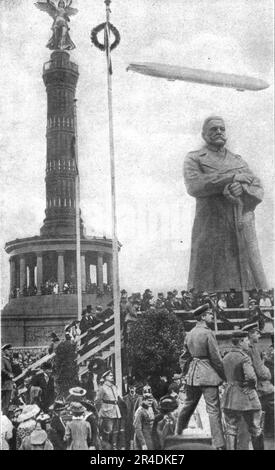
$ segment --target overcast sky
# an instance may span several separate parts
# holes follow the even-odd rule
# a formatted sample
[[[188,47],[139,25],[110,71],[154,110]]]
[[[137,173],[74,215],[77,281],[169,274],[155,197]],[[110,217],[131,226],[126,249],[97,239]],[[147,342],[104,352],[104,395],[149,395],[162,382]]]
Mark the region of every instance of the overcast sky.
[[[273,0],[127,0],[113,0],[111,21],[121,32],[121,44],[112,54],[117,188],[118,234],[123,246],[120,255],[120,284],[128,290],[186,288],[189,262],[191,231],[196,199],[187,196],[182,175],[183,160],[187,152],[198,149],[202,144],[200,133],[202,121],[210,114],[221,114],[227,123],[228,147],[243,157],[262,180],[265,188],[265,200],[256,209],[257,231],[264,265],[268,279],[272,284],[273,192]],[[43,223],[45,206],[46,120],[46,93],[42,78],[42,66],[50,57],[51,52],[45,46],[51,34],[52,18],[35,8],[33,0],[0,0],[1,46],[1,193],[2,303],[7,300],[9,269],[8,257],[3,250],[5,242],[17,238],[37,235]],[[71,59],[79,65],[80,76],[77,88],[78,110],[79,164],[81,183],[81,207],[87,234],[109,235],[111,231],[110,185],[105,55],[90,44],[90,30],[105,20],[105,6],[103,0],[75,0],[72,6],[79,8],[79,13],[70,19],[71,36],[77,47],[71,54]],[[151,61],[232,73],[251,75],[265,80],[272,86],[264,91],[240,93],[234,90],[182,82],[171,82],[126,71],[127,64],[136,61]]]

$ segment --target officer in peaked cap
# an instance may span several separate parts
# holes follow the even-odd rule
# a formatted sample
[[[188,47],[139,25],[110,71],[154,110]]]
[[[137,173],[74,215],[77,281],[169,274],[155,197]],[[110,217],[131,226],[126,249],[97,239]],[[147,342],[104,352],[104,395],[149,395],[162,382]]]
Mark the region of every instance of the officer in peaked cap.
[[[218,387],[222,383],[224,376],[222,360],[214,333],[210,328],[213,323],[213,315],[208,302],[194,310],[193,313],[197,321],[196,326],[186,335],[185,344],[185,352],[181,357],[183,368],[183,373],[186,374],[186,399],[178,419],[178,427],[177,431],[179,435],[186,428],[202,394],[206,402],[206,406],[209,416],[213,446],[217,449],[224,449],[224,442],[219,399],[219,391]]]
[[[117,449],[118,445],[118,440],[121,421],[121,412],[119,406],[119,401],[121,398],[119,397],[118,390],[115,384],[114,376],[112,370],[108,370],[101,376],[104,380],[104,384],[98,389],[95,401],[96,406],[99,411],[99,417],[101,421],[102,428],[102,439],[107,443],[112,445],[113,450]]]
[[[209,303],[206,303],[198,307],[193,311],[193,315],[197,318],[198,317],[202,314],[206,312],[211,310],[210,307]]]
[[[254,323],[250,323],[242,327],[242,331],[244,332],[251,333],[258,332],[260,336],[261,335],[261,331],[260,331],[258,322],[252,322]]]
[[[237,450],[237,436],[242,416],[247,424],[252,440],[253,450],[264,450],[263,436],[261,426],[261,406],[256,389],[257,378],[250,358],[248,354],[249,346],[248,331],[236,330],[232,332],[232,348],[225,356],[223,360],[224,370],[227,382],[222,399],[222,405],[225,419],[226,435],[226,450]]]

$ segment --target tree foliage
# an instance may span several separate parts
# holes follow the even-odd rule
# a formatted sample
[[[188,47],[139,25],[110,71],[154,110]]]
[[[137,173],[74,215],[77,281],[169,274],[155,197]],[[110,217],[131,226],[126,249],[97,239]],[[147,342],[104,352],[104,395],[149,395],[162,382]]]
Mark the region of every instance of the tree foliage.
[[[69,389],[74,386],[78,385],[78,375],[77,360],[76,345],[69,341],[62,341],[56,349],[55,354],[54,365],[55,377],[57,389],[57,393],[58,397],[62,398],[66,398],[69,393]]]
[[[149,376],[155,377],[163,375],[169,376],[179,368],[179,357],[183,346],[185,334],[182,322],[178,319],[174,313],[169,313],[165,308],[164,310],[153,312],[145,312],[134,325],[129,334],[127,348],[128,361],[132,367],[134,375],[139,376],[142,380]]]

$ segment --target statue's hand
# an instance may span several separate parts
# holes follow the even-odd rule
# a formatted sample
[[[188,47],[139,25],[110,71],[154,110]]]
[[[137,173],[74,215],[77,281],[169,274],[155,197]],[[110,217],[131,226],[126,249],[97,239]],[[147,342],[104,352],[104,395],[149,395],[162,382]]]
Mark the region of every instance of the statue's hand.
[[[248,175],[243,173],[239,174],[236,174],[233,179],[234,184],[235,182],[251,184],[253,179],[253,176]]]
[[[237,197],[241,196],[241,195],[243,191],[242,184],[241,186],[240,182],[234,182],[229,186],[229,190],[232,196]]]

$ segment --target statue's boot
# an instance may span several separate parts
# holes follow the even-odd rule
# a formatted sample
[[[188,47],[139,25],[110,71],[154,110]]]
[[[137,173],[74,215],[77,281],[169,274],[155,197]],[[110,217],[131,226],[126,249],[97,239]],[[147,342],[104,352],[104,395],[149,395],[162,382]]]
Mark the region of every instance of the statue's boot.
[[[237,437],[236,435],[228,434],[226,436],[226,450],[236,450],[237,448]]]
[[[260,436],[252,436],[252,442],[253,450],[264,450],[264,438],[263,434],[258,435]]]

